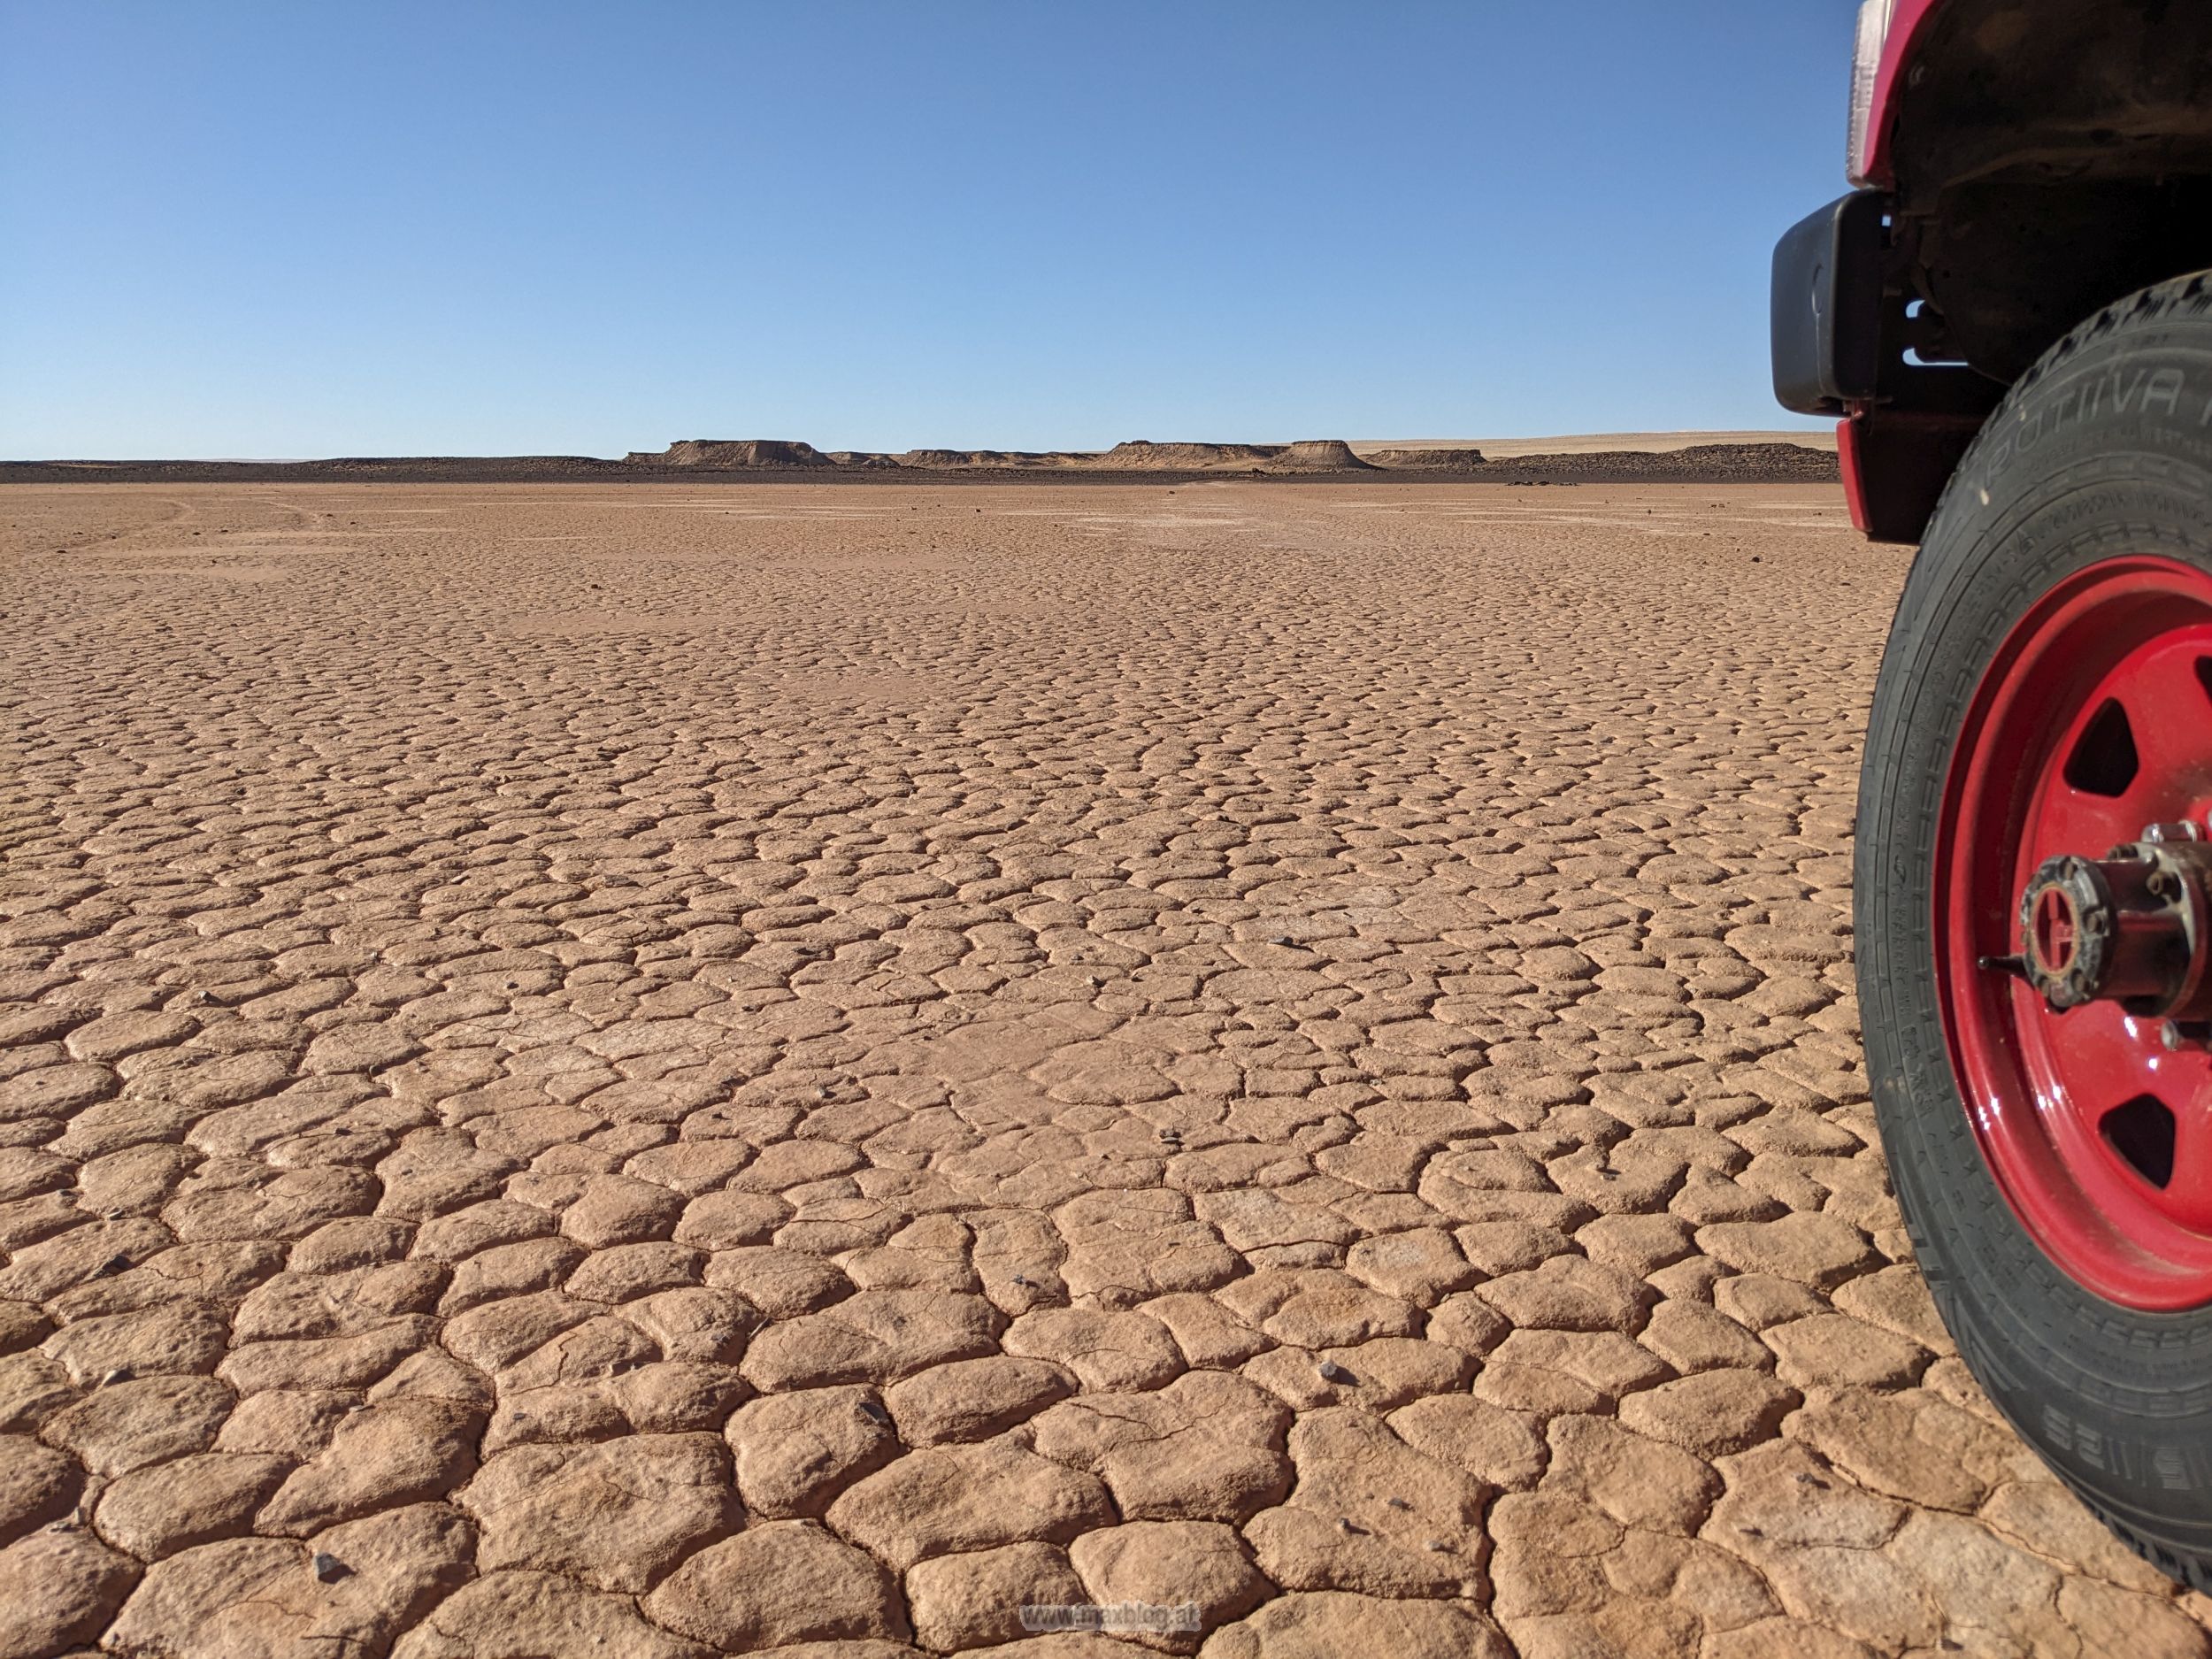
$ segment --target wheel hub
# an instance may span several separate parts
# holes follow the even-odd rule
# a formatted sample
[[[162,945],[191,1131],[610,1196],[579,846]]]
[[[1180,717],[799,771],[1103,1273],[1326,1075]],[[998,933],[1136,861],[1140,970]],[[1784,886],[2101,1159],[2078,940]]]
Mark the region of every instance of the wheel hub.
[[[2043,861],[2027,881],[2017,908],[2023,946],[2020,955],[1990,963],[2020,974],[2056,1014],[2102,999],[2120,1002],[2129,1014],[2192,1026],[2212,1017],[2212,849],[2198,826],[2190,824],[2149,826],[2139,841],[2116,848],[2101,861],[2065,853]]]
[[[2092,1291],[2128,1308],[2164,1310],[2212,1305],[2212,572],[2164,557],[2122,555],[2075,568],[2032,605],[1995,651],[1963,717],[1947,776],[1934,867],[1938,984],[1947,1038],[1970,1125],[2001,1193],[2049,1260]]]

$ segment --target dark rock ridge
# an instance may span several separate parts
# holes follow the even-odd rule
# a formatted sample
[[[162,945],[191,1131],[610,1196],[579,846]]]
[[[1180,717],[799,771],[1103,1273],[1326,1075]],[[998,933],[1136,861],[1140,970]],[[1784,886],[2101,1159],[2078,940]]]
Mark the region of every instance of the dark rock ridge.
[[[1729,481],[1741,477],[1744,481],[1836,480],[1840,477],[1837,453],[1788,442],[1694,445],[1666,451],[1601,451],[1523,457],[1486,463],[1473,471],[1485,475],[1540,471],[1558,481]]]
[[[1442,448],[1432,449],[1391,448],[1372,451],[1365,457],[1371,465],[1379,468],[1405,468],[1429,471],[1458,471],[1471,470],[1486,465],[1486,457],[1479,448]]]

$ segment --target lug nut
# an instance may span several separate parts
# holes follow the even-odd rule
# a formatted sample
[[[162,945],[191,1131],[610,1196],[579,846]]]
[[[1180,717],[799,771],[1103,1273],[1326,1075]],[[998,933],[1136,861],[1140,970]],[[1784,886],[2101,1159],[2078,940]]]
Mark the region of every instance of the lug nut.
[[[2177,1051],[2181,1046],[2183,1039],[2178,1022],[2169,1018],[2161,1022],[2158,1030],[2159,1040],[2162,1047],[2170,1051]]]

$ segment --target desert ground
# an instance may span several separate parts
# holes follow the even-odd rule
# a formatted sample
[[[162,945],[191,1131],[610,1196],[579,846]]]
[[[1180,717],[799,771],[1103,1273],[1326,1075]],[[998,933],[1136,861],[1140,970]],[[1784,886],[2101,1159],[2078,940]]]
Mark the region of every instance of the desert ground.
[[[5,881],[0,970],[0,1653],[535,1659],[752,1652],[1128,1659],[1123,1636],[1025,1632],[1024,1606],[1187,1609],[1197,1629],[1129,1632],[1149,1647],[1227,1659],[2176,1658],[2212,1654],[2206,1611],[2114,1544],[1993,1413],[1933,1317],[1875,1143],[1852,996],[1848,856],[1859,730],[1905,554],[1858,541],[1832,486],[1502,487],[1214,482],[1182,486],[12,487],[4,492]]]

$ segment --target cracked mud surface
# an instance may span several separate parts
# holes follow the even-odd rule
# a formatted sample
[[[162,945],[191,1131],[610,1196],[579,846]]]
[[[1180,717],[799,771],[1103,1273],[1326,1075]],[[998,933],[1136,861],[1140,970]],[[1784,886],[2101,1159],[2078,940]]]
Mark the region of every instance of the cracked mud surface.
[[[16,488],[6,493],[5,885],[0,956],[0,1655],[699,1655],[705,1653],[1132,1655],[1129,1640],[1024,1632],[1024,1603],[1194,1603],[1204,1632],[1145,1640],[1223,1658],[2208,1655],[2204,1612],[2108,1539],[1989,1409],[1932,1316],[1889,1192],[1863,1086],[1849,969],[1848,832],[1861,720],[1904,557],[1856,542],[1830,488]]]

